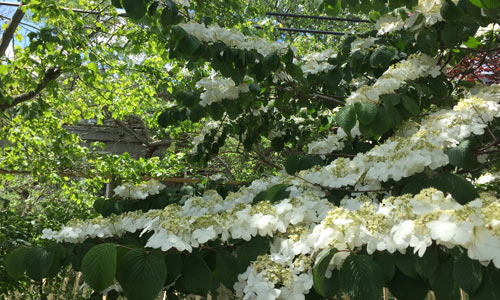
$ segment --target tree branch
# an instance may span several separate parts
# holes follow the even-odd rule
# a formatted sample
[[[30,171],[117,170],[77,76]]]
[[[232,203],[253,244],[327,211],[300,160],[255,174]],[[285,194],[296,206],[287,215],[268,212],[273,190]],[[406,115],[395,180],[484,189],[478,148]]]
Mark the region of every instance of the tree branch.
[[[6,103],[0,106],[0,111],[3,111],[7,109],[15,106],[18,104],[31,99],[35,97],[48,86],[49,83],[56,79],[62,74],[62,71],[58,66],[50,68],[46,71],[42,80],[33,91],[28,92],[12,97],[12,101],[10,103]]]
[[[4,56],[7,49],[13,37],[16,30],[24,16],[23,8],[23,4],[21,1],[21,3],[15,12],[12,18],[4,32],[0,40],[0,59]]]

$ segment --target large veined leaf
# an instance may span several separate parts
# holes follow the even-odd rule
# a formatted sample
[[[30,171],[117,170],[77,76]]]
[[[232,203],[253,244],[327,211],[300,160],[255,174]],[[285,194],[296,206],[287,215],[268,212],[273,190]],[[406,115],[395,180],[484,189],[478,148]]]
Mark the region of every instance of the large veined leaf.
[[[352,128],[355,126],[356,122],[356,114],[355,110],[354,105],[347,105],[338,111],[335,116],[335,121],[339,126],[343,128],[345,132],[349,135]]]
[[[433,279],[431,282],[431,286],[435,294],[437,299],[444,300],[453,300],[460,299],[460,291],[457,285],[454,280],[453,271],[453,259],[449,258],[448,260],[439,266]]]
[[[254,237],[247,243],[238,246],[236,250],[237,254],[237,259],[238,263],[239,273],[243,273],[247,268],[250,263],[255,260],[260,255],[262,255],[268,252],[270,248],[270,244],[268,240],[264,237]]]
[[[313,286],[315,291],[320,295],[327,298],[330,298],[336,295],[340,290],[340,286],[338,272],[334,272],[330,278],[326,278],[325,275],[329,264],[331,260],[337,251],[337,249],[333,248],[319,255],[315,263],[313,269]]]
[[[54,260],[54,253],[42,247],[36,247],[28,249],[24,256],[24,264],[26,269],[27,275],[31,278],[36,281],[40,281],[47,276],[51,268],[51,266]]]
[[[454,174],[445,173],[440,175],[437,179],[437,187],[443,191],[450,193],[454,199],[461,204],[465,204],[479,197],[478,193],[470,182],[460,175]]]
[[[217,279],[228,289],[232,289],[234,284],[237,280],[238,273],[238,263],[236,258],[230,252],[226,250],[221,248],[222,249],[217,249],[216,256],[216,265],[215,274]]]
[[[453,276],[454,280],[464,291],[470,295],[474,294],[481,284],[483,276],[482,271],[482,267],[479,261],[471,259],[465,254],[462,254],[455,259],[453,267]]]
[[[390,292],[399,300],[423,300],[427,294],[429,289],[427,283],[420,280],[408,277],[398,270],[397,269],[393,278],[388,285]]]
[[[145,1],[143,0],[122,0],[122,5],[126,12],[129,17],[133,19],[138,20],[145,16],[145,15],[147,11],[147,5]]]
[[[500,6],[500,2],[497,0],[469,0],[470,2],[478,7],[485,9],[494,9]]]
[[[377,114],[377,107],[375,104],[368,102],[358,102],[354,104],[354,105],[357,117],[357,118],[361,124],[367,124],[371,123],[376,116]]]
[[[351,254],[343,263],[339,273],[341,289],[350,296],[350,299],[355,300],[379,300],[382,295],[383,284],[384,285],[382,272],[371,256],[365,255],[357,255]]]
[[[424,279],[428,279],[432,276],[439,266],[439,262],[438,251],[436,247],[429,247],[426,251],[422,257],[415,257],[415,269],[420,278]]]
[[[93,289],[99,292],[110,286],[112,283],[116,273],[117,259],[116,245],[109,243],[104,243],[92,247],[85,255],[82,262],[82,271],[85,282]]]
[[[449,149],[445,152],[449,158],[449,162],[453,165],[462,168],[469,169],[474,167],[476,163],[475,155],[474,152],[474,148],[475,144],[472,140],[468,139],[461,142],[458,146]]]
[[[482,282],[480,286],[474,295],[470,295],[470,300],[485,300],[500,299],[500,284],[499,286],[500,278],[500,271],[496,268],[490,264],[490,266],[484,269]]]
[[[9,276],[16,280],[20,279],[24,275],[25,269],[25,265],[24,261],[26,253],[29,249],[25,247],[21,247],[16,249],[6,256],[4,263],[7,272]]]
[[[122,286],[124,295],[130,300],[152,300],[156,299],[165,282],[167,274],[167,269],[165,263],[163,254],[157,250],[147,251],[144,249],[133,249],[126,253],[119,261],[119,273],[117,274],[117,278],[121,286]]]
[[[176,252],[170,252],[172,253],[167,253],[165,256],[165,263],[167,270],[167,275],[165,285],[168,285],[173,283],[180,276],[182,269],[182,258],[180,254]]]
[[[192,254],[183,259],[183,266],[181,276],[179,279],[183,286],[192,294],[196,295],[205,296],[211,290],[212,286],[212,274],[210,269],[207,264],[199,254]]]

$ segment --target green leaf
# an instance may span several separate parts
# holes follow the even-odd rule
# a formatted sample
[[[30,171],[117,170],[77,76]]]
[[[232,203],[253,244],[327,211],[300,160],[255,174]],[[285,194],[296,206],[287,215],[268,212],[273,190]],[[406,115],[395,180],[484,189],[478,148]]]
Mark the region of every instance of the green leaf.
[[[320,295],[327,298],[330,298],[336,295],[340,290],[340,284],[338,274],[332,274],[331,278],[326,278],[325,275],[329,264],[331,260],[337,251],[338,249],[332,248],[319,256],[316,261],[313,267],[313,286],[315,291]]]
[[[350,296],[350,299],[355,300],[378,300],[382,297],[383,279],[383,274],[378,265],[374,261],[372,257],[367,255],[357,255],[351,254],[343,263],[339,273],[341,289]]]
[[[260,86],[254,83],[252,83],[249,85],[249,89],[252,94],[256,95],[260,94],[261,90]]]
[[[35,247],[27,250],[24,256],[24,263],[26,270],[28,276],[32,279],[39,282],[46,277],[50,270],[54,259],[54,253],[53,253],[47,249],[40,247]]]
[[[293,155],[288,157],[285,161],[285,169],[288,174],[292,175],[302,170],[306,170],[311,168],[317,165],[323,165],[323,160],[319,156],[315,155]]]
[[[450,0],[445,0],[442,4],[440,11],[441,15],[445,20],[450,21],[460,21],[464,16],[464,12],[460,9]]]
[[[454,174],[445,173],[440,175],[437,179],[436,186],[442,191],[450,193],[454,199],[458,202],[463,205],[479,197],[478,193],[470,182],[460,175]]]
[[[165,282],[167,274],[167,271],[162,253],[156,250],[151,251],[147,251],[144,249],[133,249],[126,253],[119,262],[119,273],[117,273],[117,279],[122,287],[124,295],[130,300],[152,300],[156,299]]]
[[[198,49],[201,44],[201,42],[194,36],[187,34],[180,40],[177,46],[176,50],[186,55],[191,55]]]
[[[356,122],[356,113],[354,105],[349,105],[345,106],[336,113],[335,117],[335,121],[350,137],[350,132],[353,127],[355,126]]]
[[[117,256],[116,245],[109,243],[104,243],[92,247],[85,255],[82,262],[82,271],[85,282],[95,291],[100,292],[111,285],[116,274]]]
[[[415,268],[415,264],[416,258],[414,254],[409,250],[404,254],[399,253],[396,253],[395,258],[395,262],[398,270],[399,270],[405,275],[412,278],[418,278],[418,275]]]
[[[370,65],[374,68],[386,68],[390,65],[392,60],[394,59],[396,55],[396,51],[393,49],[384,47],[377,50],[373,53],[371,54],[370,59]]]
[[[121,0],[112,0],[111,2],[113,6],[115,6],[117,8],[123,8],[122,5]]]
[[[236,258],[230,252],[226,250],[221,248],[222,249],[217,249],[216,254],[216,267],[215,271],[216,277],[228,289],[232,290],[234,284],[237,280],[238,273],[238,262]]]
[[[426,283],[420,280],[408,277],[399,271],[396,271],[395,275],[391,281],[388,285],[389,289],[393,296],[399,300],[424,300],[428,292],[428,287]]]
[[[267,238],[258,236],[253,238],[247,243],[241,245],[236,248],[237,257],[238,263],[239,273],[243,273],[247,268],[249,266],[250,262],[255,261],[258,256],[266,254],[270,248],[270,244]]]
[[[468,47],[469,48],[475,49],[482,45],[482,43],[475,38],[476,37],[470,36],[468,40],[465,43],[464,41],[464,45]]]
[[[264,70],[267,72],[271,72],[275,71],[278,67],[280,62],[279,56],[276,50],[273,52],[264,57],[263,62]]]
[[[449,158],[449,163],[455,166],[466,169],[470,169],[474,167],[477,163],[474,152],[475,147],[475,143],[472,139],[468,139],[463,141],[456,147],[451,148],[446,151],[446,153]]]
[[[357,118],[361,124],[368,124],[372,122],[376,116],[377,114],[377,107],[375,104],[368,102],[358,102],[354,104],[354,105],[357,117]]]
[[[211,270],[203,259],[199,254],[191,254],[185,258],[183,262],[183,266],[181,276],[179,280],[189,293],[197,295],[204,296],[211,290],[212,284],[212,277]]]
[[[385,94],[380,97],[381,101],[385,104],[389,105],[394,106],[400,103],[401,99],[399,95],[397,94]]]
[[[490,265],[490,266],[484,269],[482,282],[481,285],[474,295],[470,295],[470,300],[487,300],[500,299],[500,284],[499,286],[500,278],[500,273],[498,269],[494,267]]]
[[[122,4],[124,9],[125,9],[127,16],[135,20],[138,20],[145,16],[145,15],[147,11],[147,6],[145,1],[143,0],[122,0]]]
[[[433,54],[437,49],[439,44],[438,43],[438,34],[436,30],[432,28],[428,28],[423,30],[418,33],[417,40],[417,46],[422,52],[427,53]]]
[[[402,95],[401,98],[403,106],[411,115],[416,116],[420,113],[420,108],[418,104],[411,98],[405,95]]]
[[[393,122],[390,115],[388,113],[386,109],[378,105],[377,110],[377,115],[373,121],[369,125],[374,136],[379,136],[383,134],[388,131],[391,127]]]
[[[391,281],[393,277],[396,270],[395,261],[394,257],[390,253],[384,252],[373,255],[375,256],[374,257],[374,261],[377,263],[383,274],[384,280],[386,283]]]
[[[481,264],[476,260],[471,259],[464,253],[455,259],[453,266],[453,277],[455,281],[464,291],[470,295],[473,295],[478,288],[480,287],[483,277]]]
[[[431,287],[435,294],[437,299],[442,300],[455,300],[460,299],[460,291],[458,287],[454,281],[453,272],[453,260],[454,259],[450,258],[440,266],[436,263],[437,270],[435,275],[431,283]]]
[[[164,285],[169,285],[175,282],[180,275],[181,275],[182,269],[182,259],[181,255],[177,252],[170,252],[165,255],[164,259],[167,271],[167,273],[166,280]]]
[[[288,188],[288,185],[282,184],[278,184],[269,188],[266,193],[266,199],[270,201],[272,203],[282,200],[289,197],[290,192],[285,190]]]
[[[334,17],[338,15],[341,11],[342,10],[341,1],[339,0],[323,0],[323,8],[325,13],[330,16]]]
[[[485,9],[494,9],[500,6],[500,2],[499,2],[496,0],[469,0],[470,2],[478,7]]]
[[[26,253],[28,252],[29,248],[21,247],[16,249],[6,256],[5,261],[4,259],[4,264],[6,268],[7,274],[15,280],[20,279],[24,274],[25,270],[25,264],[24,262]]]
[[[178,16],[178,8],[176,4],[172,1],[170,0],[166,0],[165,3],[166,5],[162,12],[161,18],[160,20],[161,24],[165,27],[179,23],[180,20]],[[176,36],[175,33],[174,36]]]
[[[439,261],[438,252],[436,247],[429,247],[424,254],[423,257],[416,257],[415,262],[415,269],[417,274],[423,279],[429,279],[436,271],[439,265]]]
[[[459,27],[457,23],[446,23],[443,28],[440,32],[440,36],[441,40],[445,46],[450,47],[454,45],[458,42],[458,29]]]
[[[283,138],[281,137],[274,137],[271,142],[271,146],[273,150],[278,152],[283,150],[285,144]]]

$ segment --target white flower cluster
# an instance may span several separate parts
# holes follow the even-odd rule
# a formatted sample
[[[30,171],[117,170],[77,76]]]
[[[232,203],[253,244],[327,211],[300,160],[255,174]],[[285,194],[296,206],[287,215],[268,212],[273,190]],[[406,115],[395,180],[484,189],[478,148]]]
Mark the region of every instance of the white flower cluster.
[[[358,51],[364,52],[364,51],[368,50],[375,45],[375,42],[379,39],[374,37],[369,37],[367,38],[358,38],[351,43],[351,49],[350,53],[352,54]]]
[[[305,75],[311,74],[315,74],[323,72],[328,71],[334,68],[336,66],[328,63],[328,58],[335,57],[336,53],[334,49],[327,49],[327,50],[320,52],[311,53],[307,55],[302,59],[304,63],[301,68]]]
[[[332,134],[328,135],[325,139],[314,141],[307,145],[309,154],[325,155],[337,151],[344,149],[344,140],[348,137],[346,133],[342,128],[338,128],[336,134]],[[359,122],[356,122],[355,126],[351,130],[351,137],[361,136],[361,133],[359,130]]]
[[[391,137],[384,143],[373,148],[365,153],[359,153],[353,158],[338,158],[326,167],[317,167],[310,170],[303,171],[299,174],[310,182],[333,188],[338,188],[344,186],[354,186],[362,181],[377,186],[377,182],[384,182],[390,179],[398,181],[402,178],[421,172],[427,167],[434,169],[448,164],[448,157],[444,152],[445,148],[453,147],[472,134],[479,135],[483,134],[488,122],[500,116],[499,97],[498,98],[499,86],[485,87],[478,93],[462,100],[451,110],[443,110],[435,112],[422,120],[422,124],[416,130],[413,126],[406,130],[404,125],[398,136]]]
[[[205,124],[204,125],[200,134],[196,136],[193,140],[193,146],[194,152],[197,152],[197,146],[204,141],[206,135],[210,133],[211,133],[212,130],[216,130],[216,135],[214,139],[214,141],[218,141],[218,140],[222,135],[222,130],[219,130],[220,125],[221,127],[221,122],[219,121],[210,121]]]
[[[404,28],[408,29],[415,25],[418,25],[415,27],[426,26],[431,26],[440,21],[443,21],[440,11],[445,0],[419,0],[417,5],[411,13],[404,8],[410,16],[406,21],[402,20],[399,13],[391,12],[381,17],[376,23],[375,27],[378,31],[378,35],[382,35],[388,33],[398,31]],[[414,24],[417,22],[419,16],[424,16],[424,21],[420,24]],[[458,0],[451,0],[454,4],[458,4]]]
[[[357,102],[366,102],[379,103],[381,95],[392,93],[409,81],[428,76],[436,77],[441,74],[441,69],[437,62],[437,60],[425,54],[410,55],[410,57],[392,66],[379,77],[373,86],[364,86],[354,92],[348,97],[346,102],[350,104]]]
[[[117,187],[114,189],[115,195],[123,198],[138,199],[144,199],[150,195],[154,195],[159,194],[160,190],[164,189],[165,185],[162,184],[156,180],[154,179],[147,182],[139,184],[130,183],[126,183]]]
[[[239,281],[234,285],[237,295],[244,299],[304,299],[304,294],[308,293],[311,287],[311,269],[313,265],[313,259],[326,250],[335,248],[339,251],[333,258],[328,269],[339,268],[352,251],[366,246],[367,251],[370,255],[376,251],[384,251],[405,253],[410,247],[421,257],[433,242],[451,248],[458,246],[466,248],[469,257],[487,265],[491,262],[500,269],[500,204],[496,198],[486,194],[464,206],[459,204],[449,196],[445,196],[442,192],[431,188],[423,190],[415,196],[406,195],[384,199],[381,204],[375,204],[368,196],[359,196],[351,201],[360,203],[355,211],[342,207],[333,207],[323,221],[314,227],[300,226],[289,228],[285,238],[276,237],[269,255],[261,256],[239,277]],[[263,295],[272,295],[267,298]]]
[[[200,80],[196,83],[196,88],[203,88],[204,90],[200,97],[201,100],[199,104],[204,107],[216,102],[220,102],[224,99],[230,99],[228,100],[237,99],[241,93],[245,93],[249,92],[249,87],[248,83],[243,83],[240,85],[236,86],[234,81],[230,78],[216,77],[207,77]]]
[[[475,184],[479,184],[483,185],[488,184],[500,183],[500,172],[495,172],[497,173],[487,173],[483,174],[478,178],[476,179]]]
[[[469,257],[487,265],[491,262],[500,269],[500,200],[484,192],[478,199],[462,206],[453,199],[434,189],[425,189],[415,196],[406,195],[385,198],[380,203],[366,195],[344,199],[342,207],[336,207],[325,199],[321,190],[297,178],[282,174],[267,179],[253,181],[251,185],[229,195],[224,199],[214,191],[207,191],[203,197],[190,197],[181,205],[170,205],[161,210],[137,211],[115,216],[84,221],[71,221],[59,231],[43,230],[43,237],[61,242],[80,243],[89,238],[108,238],[122,235],[127,232],[153,232],[146,246],[164,251],[175,248],[179,251],[189,251],[211,240],[219,239],[224,242],[233,239],[249,240],[258,235],[273,237],[273,243],[269,254],[259,257],[239,278],[235,286],[236,296],[246,299],[303,299],[312,286],[311,269],[318,254],[333,247],[339,250],[332,260],[330,269],[338,268],[351,251],[367,246],[367,252],[383,251],[403,253],[411,248],[422,257],[432,242],[451,248],[458,245],[466,249]],[[368,180],[398,179],[420,171],[426,166],[433,167],[447,164],[447,157],[442,153],[445,148],[454,146],[472,134],[483,135],[486,123],[500,115],[499,101],[500,85],[481,88],[473,95],[462,100],[451,110],[438,111],[426,117],[416,131],[402,128],[399,135],[352,160],[340,158],[325,168],[304,171],[299,175],[323,182],[322,176],[314,177],[317,172],[326,177],[326,186],[339,186],[336,181],[343,181],[345,185],[355,185],[362,177]],[[288,185],[289,197],[274,203],[267,201],[251,204],[255,196],[277,184]]]
[[[232,47],[242,50],[255,50],[259,53],[265,56],[277,51],[279,55],[283,55],[287,53],[290,48],[288,43],[272,42],[262,38],[246,36],[237,30],[228,29],[221,27],[217,24],[208,26],[208,27],[203,24],[195,23],[178,24],[189,34],[194,36],[201,41],[207,43],[214,43],[218,41],[222,42],[226,45]]]

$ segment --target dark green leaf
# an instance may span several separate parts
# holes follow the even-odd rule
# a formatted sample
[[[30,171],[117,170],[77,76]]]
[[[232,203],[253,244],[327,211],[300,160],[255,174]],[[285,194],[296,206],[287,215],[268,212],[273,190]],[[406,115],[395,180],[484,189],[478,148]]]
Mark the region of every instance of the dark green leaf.
[[[500,299],[500,284],[499,286],[500,278],[500,271],[496,268],[490,264],[490,267],[484,269],[483,273],[483,277],[481,285],[474,295],[470,295],[470,300],[487,300]]]
[[[440,11],[441,15],[445,20],[450,21],[460,21],[464,16],[464,12],[460,9],[450,0],[445,0],[442,5]]]
[[[119,262],[119,273],[117,274],[117,278],[121,286],[122,286],[124,295],[130,300],[152,300],[156,299],[165,282],[167,274],[167,270],[165,264],[164,257],[161,252],[155,250],[151,251],[147,251],[144,249],[133,249],[126,253]]]
[[[165,3],[166,5],[162,12],[161,19],[161,24],[165,27],[171,25],[173,25],[179,23],[178,12],[178,8],[176,4],[174,2],[170,0],[166,0]]]
[[[212,274],[210,269],[206,263],[203,259],[199,254],[191,254],[186,257],[183,261],[183,266],[181,276],[179,280],[186,289],[192,294],[204,296],[211,290],[212,284]]]
[[[282,200],[289,197],[290,192],[285,190],[288,188],[288,185],[282,184],[278,184],[269,188],[266,193],[266,199],[270,201],[272,203]]]
[[[165,263],[167,270],[167,274],[166,278],[165,285],[169,285],[173,283],[181,274],[182,270],[182,259],[181,255],[177,252],[170,252],[165,255]]]
[[[429,247],[424,254],[423,257],[416,257],[415,264],[415,269],[417,274],[423,279],[429,279],[435,272],[439,265],[439,261],[438,252],[436,247]]]
[[[145,1],[143,0],[122,0],[122,4],[124,9],[125,9],[127,16],[133,19],[138,20],[145,16],[145,15],[147,11],[147,6]]]
[[[315,291],[320,295],[327,298],[330,298],[336,295],[340,290],[340,284],[339,279],[338,272],[334,272],[330,278],[326,278],[325,275],[329,264],[331,260],[337,251],[336,249],[332,248],[319,256],[314,265],[313,270],[313,286]]]
[[[400,300],[424,300],[428,292],[428,287],[426,283],[420,280],[408,277],[401,272],[397,270],[392,280],[388,285],[389,289],[393,296]]]
[[[479,195],[472,184],[466,179],[460,175],[454,174],[445,173],[440,175],[437,179],[436,186],[442,191],[450,193],[454,199],[458,202],[463,205],[479,197]]]
[[[471,259],[464,253],[457,257],[454,262],[453,269],[453,277],[455,281],[464,291],[470,295],[474,294],[481,284],[483,276],[481,264],[476,260]]]
[[[176,50],[186,55],[191,55],[197,50],[201,43],[200,42],[197,38],[191,35],[187,34],[180,40],[177,46]]]
[[[386,104],[394,106],[400,103],[401,99],[399,95],[397,94],[385,94],[380,97],[381,101]]]
[[[232,290],[234,284],[237,280],[238,273],[238,262],[236,258],[231,253],[224,249],[217,249],[216,256],[216,268],[215,273],[218,280],[223,283],[226,288]]]
[[[382,297],[383,279],[383,274],[378,265],[374,261],[372,257],[367,255],[357,255],[351,254],[343,263],[339,273],[341,289],[350,296],[350,299],[355,300],[378,300]]]
[[[402,95],[401,98],[403,106],[411,115],[416,116],[420,113],[420,108],[418,104],[411,98],[405,95]]]
[[[82,271],[85,282],[95,291],[99,292],[111,285],[116,274],[117,256],[116,245],[109,243],[106,243],[98,245],[91,248],[85,255],[82,262]]]
[[[356,113],[354,105],[349,105],[345,106],[336,113],[335,117],[335,121],[339,126],[343,128],[345,132],[349,135],[352,128],[355,126],[356,122]]]
[[[255,260],[259,255],[263,255],[267,253],[270,248],[270,244],[268,240],[264,237],[253,237],[249,242],[239,246],[236,248],[239,271],[239,273],[243,273],[247,268],[251,262]]]
[[[449,158],[449,163],[460,168],[469,169],[473,168],[476,164],[476,160],[474,152],[475,145],[474,140],[468,139],[463,141],[456,147],[451,148],[446,151],[446,153]]]
[[[387,48],[383,47],[375,51],[370,57],[370,65],[374,68],[386,68],[390,65],[392,60],[394,59],[396,55],[396,51],[395,50],[391,48]]]
[[[16,249],[7,255],[4,261],[4,265],[9,276],[16,280],[20,279],[24,275],[25,269],[25,264],[24,262],[26,253],[29,249],[25,247],[21,247]]]
[[[415,256],[409,248],[404,255],[398,252],[394,257],[395,257],[395,262],[398,270],[399,270],[407,276],[413,278],[418,278],[418,275],[415,268],[415,264],[416,258]]]
[[[272,72],[276,70],[278,68],[280,61],[279,57],[277,52],[276,51],[264,57],[263,62],[264,69],[268,72]]]
[[[394,256],[389,253],[385,252],[383,252],[378,254],[374,255],[374,261],[377,263],[383,274],[384,279],[386,283],[391,281],[394,275],[396,269]]]
[[[417,40],[417,46],[422,52],[427,53],[433,54],[437,49],[438,45],[438,35],[436,30],[432,28],[428,28],[423,30],[418,33]]]
[[[357,118],[361,124],[369,124],[373,121],[377,114],[377,107],[375,104],[368,102],[358,102],[354,104],[354,105],[357,117]]]
[[[49,272],[54,259],[54,253],[53,253],[47,249],[40,247],[35,247],[27,250],[24,256],[24,263],[26,270],[28,276],[32,279],[39,282],[46,277]]]
[[[278,151],[278,152],[283,150],[284,146],[284,141],[282,137],[274,137],[271,142],[271,146],[274,151]]]
[[[443,300],[456,300],[460,299],[460,291],[458,287],[454,281],[453,272],[453,260],[454,259],[450,258],[440,266],[437,270],[432,282],[431,286],[436,296],[436,299]],[[435,265],[438,267],[438,264]]]

